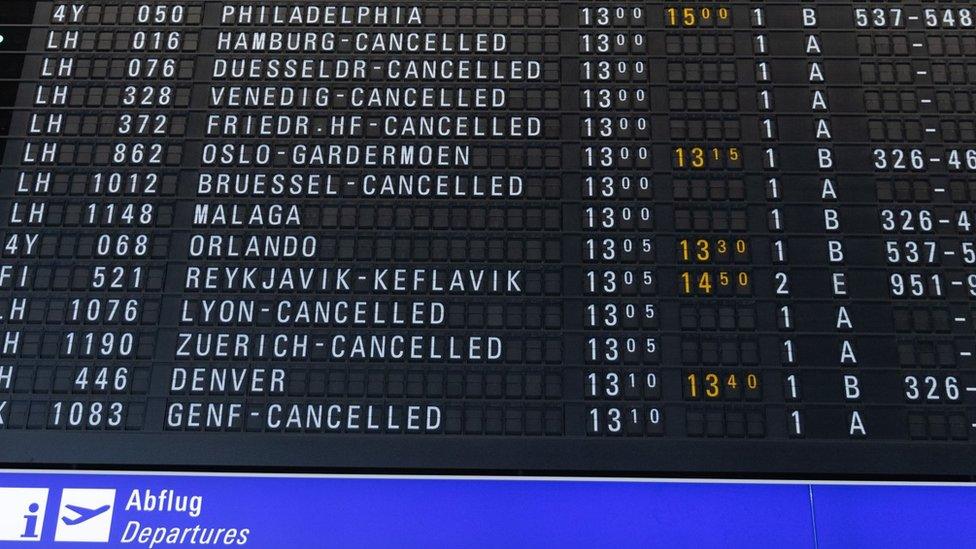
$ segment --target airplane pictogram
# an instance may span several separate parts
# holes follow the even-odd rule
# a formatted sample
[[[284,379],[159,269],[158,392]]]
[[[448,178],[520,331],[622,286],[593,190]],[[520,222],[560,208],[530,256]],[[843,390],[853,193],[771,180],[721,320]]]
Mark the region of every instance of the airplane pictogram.
[[[67,517],[62,517],[62,520],[66,525],[71,526],[79,524],[87,521],[109,510],[111,506],[110,505],[106,505],[93,509],[89,509],[84,507],[73,505],[66,505],[65,507],[79,516],[71,519]]]

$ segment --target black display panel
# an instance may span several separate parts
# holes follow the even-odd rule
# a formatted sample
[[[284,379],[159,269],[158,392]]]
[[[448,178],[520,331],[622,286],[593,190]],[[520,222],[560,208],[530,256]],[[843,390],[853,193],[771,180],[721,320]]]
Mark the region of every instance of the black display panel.
[[[968,2],[757,2],[556,1],[290,2],[228,0],[4,2],[0,19],[0,126],[5,134],[0,189],[0,461],[5,465],[329,471],[479,472],[592,475],[972,479],[976,472],[976,336],[976,9]]]

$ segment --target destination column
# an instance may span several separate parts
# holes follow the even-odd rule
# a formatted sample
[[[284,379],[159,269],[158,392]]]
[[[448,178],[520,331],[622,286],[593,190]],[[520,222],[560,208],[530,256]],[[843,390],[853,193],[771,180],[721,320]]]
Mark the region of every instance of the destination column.
[[[177,217],[183,231],[174,248],[183,256],[170,290],[187,294],[180,299],[166,418],[167,429],[325,433],[562,434],[562,409],[547,400],[561,397],[561,277],[559,8],[545,2],[501,2],[477,8],[450,2],[370,3],[349,7],[227,1],[208,4],[205,47],[214,52],[199,63],[212,83],[196,87],[203,141],[193,144],[200,171],[183,181]]]

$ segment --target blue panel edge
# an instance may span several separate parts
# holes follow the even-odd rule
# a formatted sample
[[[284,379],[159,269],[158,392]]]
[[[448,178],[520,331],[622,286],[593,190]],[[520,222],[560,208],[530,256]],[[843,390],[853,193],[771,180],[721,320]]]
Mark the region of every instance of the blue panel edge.
[[[178,547],[328,547],[332,548],[535,547],[799,548],[878,547],[971,547],[976,530],[967,519],[976,508],[976,491],[973,486],[787,483],[783,482],[664,481],[483,477],[421,477],[78,472],[0,471],[0,547],[140,547],[152,549]]]

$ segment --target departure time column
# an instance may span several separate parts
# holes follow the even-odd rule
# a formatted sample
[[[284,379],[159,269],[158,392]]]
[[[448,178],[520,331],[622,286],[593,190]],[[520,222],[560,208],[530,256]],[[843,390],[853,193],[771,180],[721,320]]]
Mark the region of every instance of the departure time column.
[[[660,435],[665,433],[663,407],[647,402],[661,399],[661,377],[658,369],[659,349],[656,270],[657,246],[651,130],[651,66],[648,54],[650,33],[646,32],[648,13],[645,2],[622,1],[611,3],[580,2],[579,59],[582,191],[583,202],[581,206],[584,328],[585,395],[595,403],[587,408],[587,432],[592,435]]]

